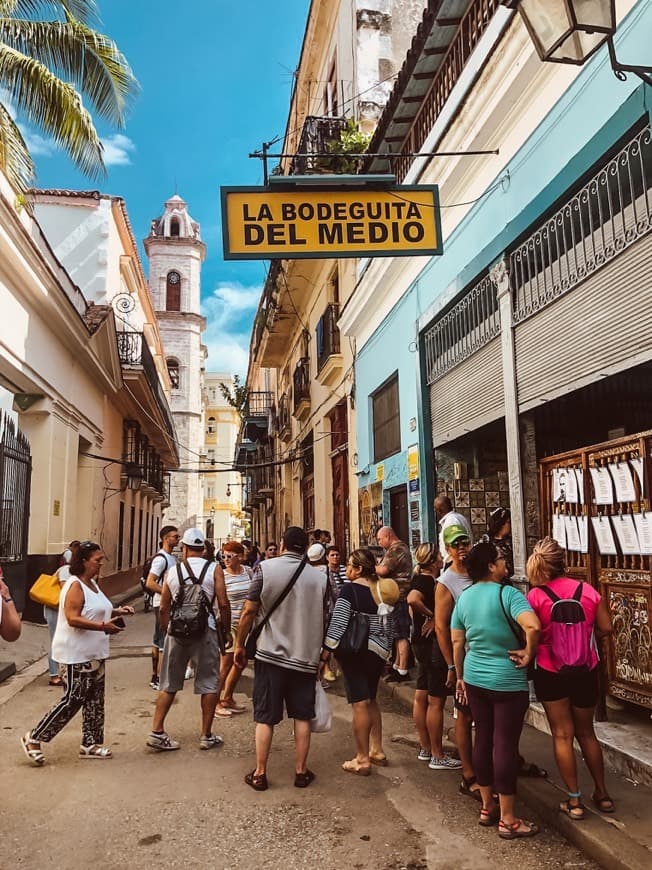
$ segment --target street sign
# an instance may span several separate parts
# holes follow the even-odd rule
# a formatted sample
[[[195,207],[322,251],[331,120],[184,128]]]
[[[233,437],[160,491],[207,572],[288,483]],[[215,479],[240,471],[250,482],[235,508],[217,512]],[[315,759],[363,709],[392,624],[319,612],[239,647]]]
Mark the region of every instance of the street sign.
[[[437,185],[397,186],[375,190],[361,185],[357,187],[310,189],[295,188],[283,191],[273,191],[264,187],[221,187],[224,259],[260,259],[339,258],[378,256],[421,256],[443,254],[438,191]]]

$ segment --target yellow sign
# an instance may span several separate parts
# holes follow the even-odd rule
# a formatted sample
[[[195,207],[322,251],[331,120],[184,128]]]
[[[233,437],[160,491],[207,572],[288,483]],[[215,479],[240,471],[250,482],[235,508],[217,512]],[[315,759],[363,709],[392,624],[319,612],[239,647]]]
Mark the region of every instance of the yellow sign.
[[[376,468],[376,479],[381,482],[384,478],[384,466],[383,464],[379,464]]]
[[[376,190],[361,186],[357,188],[293,189],[281,191],[260,187],[221,187],[224,259],[278,259],[429,255],[442,254],[442,249],[438,188],[433,185],[399,186]]]
[[[419,478],[419,450],[417,445],[413,445],[408,448],[407,456],[408,474],[408,480],[414,480]]]

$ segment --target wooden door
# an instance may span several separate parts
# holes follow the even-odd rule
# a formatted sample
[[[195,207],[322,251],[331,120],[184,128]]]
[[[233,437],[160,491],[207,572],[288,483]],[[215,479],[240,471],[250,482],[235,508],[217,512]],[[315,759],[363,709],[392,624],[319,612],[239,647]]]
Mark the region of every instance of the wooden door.
[[[401,486],[390,490],[390,524],[400,540],[409,545],[409,528],[408,507],[407,486]]]
[[[348,450],[344,450],[331,457],[331,463],[333,490],[333,541],[339,547],[342,559],[348,554],[350,541],[349,532],[349,497],[348,474]]]

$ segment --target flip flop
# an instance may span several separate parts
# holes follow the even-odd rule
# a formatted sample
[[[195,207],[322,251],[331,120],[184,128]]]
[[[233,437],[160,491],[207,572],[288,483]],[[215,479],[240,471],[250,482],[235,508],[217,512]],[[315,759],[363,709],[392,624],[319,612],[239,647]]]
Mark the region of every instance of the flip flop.
[[[362,766],[355,760],[351,760],[349,761],[345,761],[342,765],[342,769],[347,772],[360,776],[369,776],[371,772],[371,767]]]
[[[388,761],[387,757],[383,754],[371,754],[371,752],[369,757],[371,764],[378,766],[385,767],[388,765]]]
[[[224,707],[218,706],[215,713],[215,717],[230,718],[233,714],[232,710]]]
[[[295,773],[294,786],[298,788],[304,788],[308,787],[315,778],[315,774],[310,770],[306,768],[306,771],[302,773]]]
[[[499,822],[499,827],[498,834],[500,838],[511,840],[530,837],[536,835],[539,831],[538,826],[533,822],[521,819],[517,819],[512,823],[507,823],[501,819]],[[524,830],[520,830],[522,824],[528,827]]]

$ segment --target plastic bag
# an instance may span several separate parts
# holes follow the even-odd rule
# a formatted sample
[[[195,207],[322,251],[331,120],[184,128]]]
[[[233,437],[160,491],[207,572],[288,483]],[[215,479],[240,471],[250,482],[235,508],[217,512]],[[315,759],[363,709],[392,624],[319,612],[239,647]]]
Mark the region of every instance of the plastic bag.
[[[312,733],[322,733],[330,731],[332,726],[332,714],[329,702],[326,693],[319,680],[316,681],[315,701],[315,716],[310,723]]]

